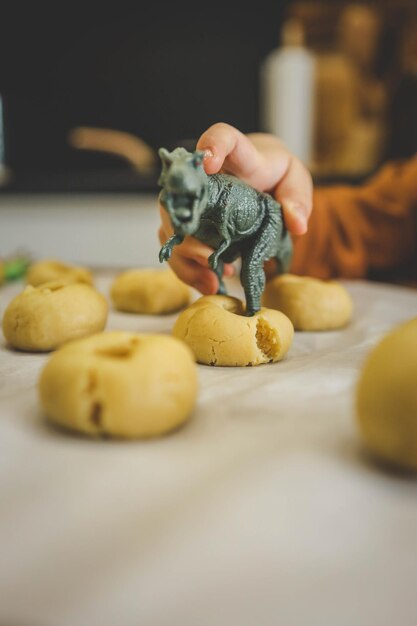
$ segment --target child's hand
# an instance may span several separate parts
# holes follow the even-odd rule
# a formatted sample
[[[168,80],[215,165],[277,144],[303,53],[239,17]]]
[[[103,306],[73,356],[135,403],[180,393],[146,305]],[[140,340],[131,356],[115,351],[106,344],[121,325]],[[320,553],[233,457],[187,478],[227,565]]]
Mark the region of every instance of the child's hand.
[[[220,172],[232,174],[248,183],[259,191],[267,191],[281,203],[287,228],[294,235],[303,235],[307,230],[307,224],[312,208],[312,197],[313,189],[311,176],[300,160],[291,154],[275,135],[257,134],[245,135],[229,124],[219,123],[209,128],[200,138],[196,149],[205,151],[204,169],[208,175]],[[175,247],[169,263],[180,279],[194,287],[204,294],[215,294],[218,287],[218,278],[208,267],[208,258],[212,252],[211,248],[192,237],[187,237],[181,245]],[[168,216],[164,209],[160,207],[162,224],[159,230],[159,237],[162,245],[174,233]],[[225,264],[224,276],[233,276],[234,269],[232,264]]]

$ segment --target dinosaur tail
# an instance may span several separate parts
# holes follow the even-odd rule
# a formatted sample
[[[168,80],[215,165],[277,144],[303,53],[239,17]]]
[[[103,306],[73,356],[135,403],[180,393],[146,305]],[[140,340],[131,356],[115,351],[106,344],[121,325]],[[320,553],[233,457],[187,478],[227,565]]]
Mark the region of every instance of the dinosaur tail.
[[[285,225],[281,204],[269,196],[266,203],[266,218],[265,220],[269,227],[272,227],[277,236],[276,245],[276,250],[274,255],[278,263],[278,268],[280,273],[286,273],[289,271],[292,258],[293,247],[290,235]]]

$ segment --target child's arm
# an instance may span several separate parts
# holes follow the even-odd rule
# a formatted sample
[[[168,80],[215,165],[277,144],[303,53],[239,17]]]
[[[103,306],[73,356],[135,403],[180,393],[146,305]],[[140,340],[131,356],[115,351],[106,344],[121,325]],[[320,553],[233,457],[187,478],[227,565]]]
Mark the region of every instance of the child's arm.
[[[417,156],[404,162],[388,164],[375,176],[362,186],[356,187],[341,186],[317,189],[314,194],[314,209],[306,235],[296,240],[291,270],[295,273],[323,278],[337,277],[364,278],[373,270],[389,270],[415,262],[417,255]]]
[[[204,164],[205,170],[209,175],[220,171],[233,174],[247,182],[260,191],[267,191],[274,195],[282,205],[286,224],[292,235],[301,235],[307,231],[307,224],[312,208],[312,183],[310,174],[301,162],[288,151],[278,138],[265,134],[254,134],[246,136],[230,125],[219,123],[209,128],[199,139],[197,149],[206,151]],[[209,247],[192,237],[187,237],[182,244],[174,248],[170,262],[171,266],[181,279],[205,294],[217,293],[218,279],[208,266],[208,258],[212,252]],[[169,217],[161,207],[161,227],[159,233],[160,240],[163,245],[173,233]],[[225,267],[225,276],[232,275],[233,266],[229,265]]]

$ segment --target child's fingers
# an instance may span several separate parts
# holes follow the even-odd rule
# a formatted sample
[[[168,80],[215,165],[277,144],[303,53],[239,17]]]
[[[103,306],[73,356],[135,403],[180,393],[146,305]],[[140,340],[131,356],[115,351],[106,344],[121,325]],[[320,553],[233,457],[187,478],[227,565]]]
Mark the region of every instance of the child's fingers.
[[[307,230],[308,220],[312,211],[313,193],[313,185],[311,175],[299,159],[293,156],[290,161],[288,169],[276,187],[274,194],[277,199],[282,205],[286,224],[289,231],[294,235],[303,235]]]
[[[204,132],[198,141],[197,148],[206,151],[204,166],[207,173],[212,174],[222,170],[236,175],[259,190],[266,191],[274,189],[275,197],[282,203],[286,223],[290,232],[295,235],[303,235],[307,230],[307,224],[312,208],[312,198],[313,188],[311,176],[306,168],[299,159],[292,155],[279,139],[270,135],[260,133],[246,136],[232,126],[222,123],[217,123]]]
[[[218,286],[217,276],[209,269],[204,267],[199,263],[184,256],[174,249],[170,258],[169,263],[173,270],[182,281],[207,295],[216,293]],[[166,240],[165,230],[161,227],[158,234],[162,245]]]
[[[174,251],[178,251],[180,248],[182,256],[184,256],[197,262],[202,266],[208,267],[208,258],[213,251],[214,250],[194,237],[188,236],[180,246],[175,246]],[[174,233],[169,217],[166,211],[160,205],[160,213],[164,239],[161,244],[165,243]]]
[[[275,259],[269,259],[271,260],[267,260],[264,264],[264,268],[266,279],[268,280],[275,276],[278,272],[278,270],[277,263]]]
[[[222,168],[229,173],[234,174],[250,183],[251,179],[259,164],[259,154],[252,142],[242,133],[231,125],[223,123],[216,123],[203,133],[197,144],[197,149],[206,151],[204,166],[207,174],[213,174],[219,172]]]
[[[207,295],[216,294],[219,284],[216,274],[208,267],[208,256],[212,253],[212,249],[207,246],[207,253],[202,255],[195,255],[195,244],[201,244],[196,240],[188,236],[185,241],[179,246],[174,247],[169,263],[173,270],[182,281],[192,286],[203,294]],[[161,245],[165,243],[170,236],[165,230],[163,224],[158,232]],[[233,264],[225,264],[224,269],[224,275],[231,278],[235,272]]]
[[[231,263],[225,263],[224,266],[224,270],[223,275],[226,277],[233,277],[235,274],[236,273],[234,265]]]
[[[199,240],[191,236],[187,236],[181,245],[174,247],[173,253],[178,252],[182,256],[196,262],[203,267],[208,267],[208,257],[212,254],[213,249]],[[161,244],[164,244],[174,233],[169,217],[166,211],[160,206],[160,213],[162,225],[159,234]],[[229,263],[224,265],[224,275],[230,277],[235,274],[235,270],[233,264]]]
[[[275,137],[263,134],[255,134],[248,137],[230,125],[222,123],[217,123],[209,128],[200,138],[196,149],[205,150],[206,154],[204,164],[207,174],[213,174],[221,170],[235,175],[260,190],[269,190],[275,188],[275,197],[282,203],[286,223],[290,232],[295,235],[301,235],[306,232],[308,220],[312,209],[312,180],[308,171],[299,159],[291,155],[285,146]]]

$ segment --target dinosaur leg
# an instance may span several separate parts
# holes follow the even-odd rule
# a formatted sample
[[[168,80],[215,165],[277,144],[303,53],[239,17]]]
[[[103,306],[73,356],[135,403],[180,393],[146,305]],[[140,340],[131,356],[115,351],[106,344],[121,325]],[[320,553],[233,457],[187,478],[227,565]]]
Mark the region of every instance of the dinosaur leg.
[[[217,293],[217,294],[222,295],[226,295],[227,293],[225,286],[222,279],[223,279],[224,265],[223,261],[220,258],[217,263],[216,269],[212,270],[216,275],[218,277],[219,283],[219,287]]]
[[[267,215],[263,222],[259,231],[247,246],[246,250],[242,255],[242,266],[240,276],[246,299],[246,315],[251,316],[261,309],[261,297],[265,287],[265,275],[263,267],[265,261],[276,254],[277,248],[277,240],[278,234],[276,221],[273,216]]]
[[[216,251],[211,254],[208,259],[209,267],[214,270],[215,270],[217,265],[219,261],[220,256],[229,248],[230,244],[230,239],[224,239],[221,244]]]
[[[292,252],[293,248],[291,239],[288,233],[284,237],[279,244],[278,254],[277,254],[276,258],[278,262],[279,272],[282,273],[287,273],[289,270],[292,258]]]
[[[250,254],[242,259],[242,264],[240,278],[245,294],[246,302],[246,315],[251,316],[261,309],[261,296],[264,290],[265,284],[265,274],[263,268],[263,258],[255,254]]]
[[[217,292],[220,295],[227,295],[227,291],[224,284],[222,279],[224,270],[224,263],[230,263],[237,259],[240,255],[240,248],[236,245],[232,245],[224,252],[222,254],[220,259],[218,259],[217,266],[215,270],[213,270],[217,276],[219,280],[219,288]]]
[[[264,256],[265,260],[275,257],[278,263],[278,269],[279,273],[285,273],[289,271],[292,255],[292,249],[293,249],[291,237],[285,227],[281,209],[281,205],[270,197],[266,201],[265,207],[266,211],[266,219],[262,227],[262,231],[265,245]]]

